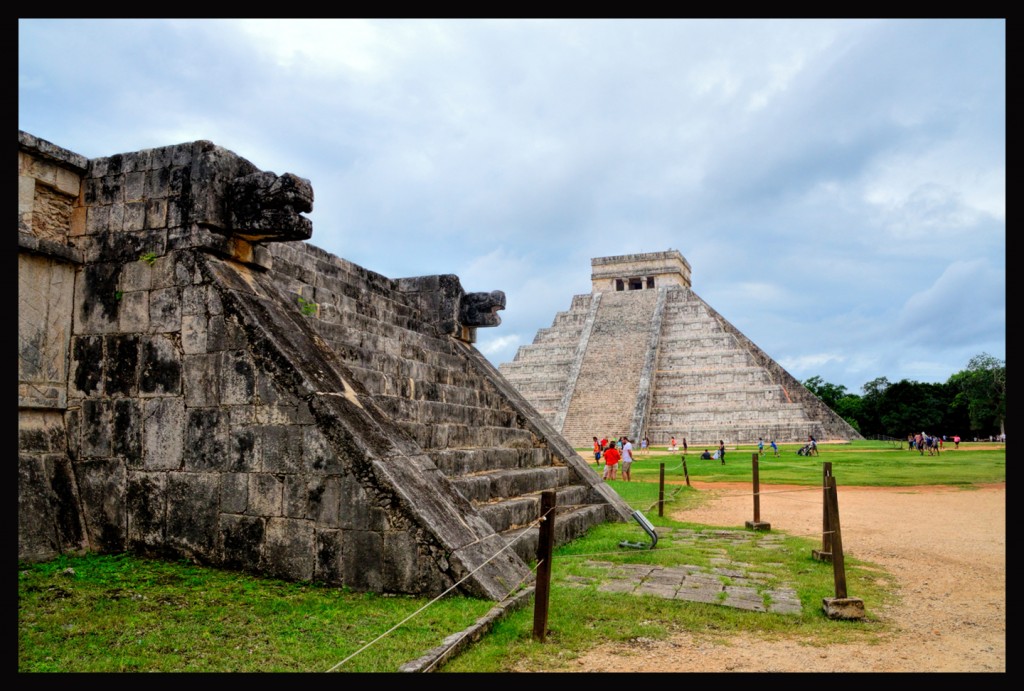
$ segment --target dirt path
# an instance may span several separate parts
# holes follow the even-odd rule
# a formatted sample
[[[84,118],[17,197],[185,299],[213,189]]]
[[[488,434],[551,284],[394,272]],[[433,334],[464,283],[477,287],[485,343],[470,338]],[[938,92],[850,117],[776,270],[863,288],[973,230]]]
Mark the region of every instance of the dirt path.
[[[815,646],[813,642],[793,639],[766,641],[744,633],[724,641],[687,634],[625,650],[611,644],[596,648],[578,660],[577,671],[658,672],[1006,672],[1005,483],[966,489],[943,487],[883,488],[840,488],[838,496],[844,553],[882,566],[898,579],[901,604],[891,608],[872,608],[875,614],[895,627],[895,632],[879,645],[851,644]],[[763,485],[759,516],[774,530],[821,539],[822,501],[808,492],[783,491],[796,489]],[[702,507],[671,513],[673,519],[727,527],[740,527],[754,516],[750,485],[694,484],[712,497]]]

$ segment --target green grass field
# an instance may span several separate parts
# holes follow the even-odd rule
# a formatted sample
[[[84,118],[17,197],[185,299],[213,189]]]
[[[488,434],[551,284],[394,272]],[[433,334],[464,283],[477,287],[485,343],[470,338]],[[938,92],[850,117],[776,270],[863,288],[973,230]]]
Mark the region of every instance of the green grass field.
[[[760,484],[822,485],[822,463],[829,462],[838,485],[865,486],[963,485],[1005,482],[1005,444],[961,442],[960,449],[954,451],[951,444],[935,456],[893,447],[890,443],[877,441],[854,441],[847,444],[819,444],[819,456],[806,457],[796,454],[802,444],[780,445],[778,458],[769,450],[758,459],[758,475]],[[702,460],[698,457],[703,449],[690,448],[685,460],[687,473],[691,480],[703,482],[753,482],[753,458],[757,453],[756,444],[727,447],[725,466],[718,460]],[[661,463],[665,465],[666,483],[675,482],[684,477],[682,453],[668,451],[663,447],[654,447],[645,455],[635,452],[632,473],[633,481],[658,482]],[[590,449],[579,449],[580,454],[597,470]],[[621,472],[615,486],[621,482]]]

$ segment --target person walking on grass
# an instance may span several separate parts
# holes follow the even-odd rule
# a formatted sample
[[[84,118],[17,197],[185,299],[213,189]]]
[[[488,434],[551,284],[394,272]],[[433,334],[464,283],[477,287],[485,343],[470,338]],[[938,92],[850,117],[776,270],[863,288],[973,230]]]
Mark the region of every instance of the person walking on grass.
[[[600,462],[602,454],[602,450],[601,443],[595,435],[593,438],[593,449],[596,467],[600,467],[601,463]]]
[[[761,455],[763,455],[764,445],[763,438],[759,436],[758,443],[758,457],[760,458]]]
[[[720,440],[719,445],[718,451],[719,455],[719,459],[721,460],[721,464],[724,465],[725,463],[725,454],[726,452],[724,444],[724,440]]]
[[[772,449],[775,457],[779,457],[779,451],[778,446],[775,440],[773,438],[770,442],[770,446]]]

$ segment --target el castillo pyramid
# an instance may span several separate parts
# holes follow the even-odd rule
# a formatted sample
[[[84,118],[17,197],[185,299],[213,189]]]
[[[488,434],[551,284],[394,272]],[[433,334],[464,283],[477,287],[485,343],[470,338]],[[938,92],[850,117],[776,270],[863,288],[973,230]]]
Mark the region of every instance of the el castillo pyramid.
[[[498,371],[576,448],[589,447],[594,436],[648,438],[652,444],[667,444],[673,436],[693,446],[753,443],[760,437],[785,442],[803,442],[810,434],[820,441],[859,439],[863,437],[691,289],[691,267],[679,251],[670,251],[592,258],[592,293],[573,296],[569,311],[557,313],[551,327],[539,330],[532,344],[521,346],[512,362],[501,364]]]

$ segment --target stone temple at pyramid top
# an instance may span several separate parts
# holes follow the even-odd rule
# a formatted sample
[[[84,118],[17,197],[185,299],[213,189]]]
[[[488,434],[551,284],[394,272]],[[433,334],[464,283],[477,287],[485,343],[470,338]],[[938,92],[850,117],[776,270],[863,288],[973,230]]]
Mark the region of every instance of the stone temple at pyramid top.
[[[651,289],[662,286],[677,285],[691,288],[691,266],[678,250],[669,249],[668,251],[593,258],[591,262],[592,270],[592,293]]]

